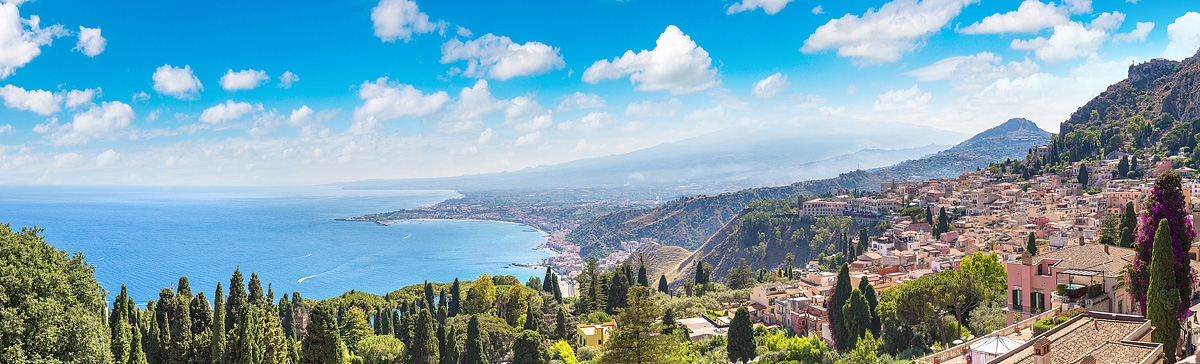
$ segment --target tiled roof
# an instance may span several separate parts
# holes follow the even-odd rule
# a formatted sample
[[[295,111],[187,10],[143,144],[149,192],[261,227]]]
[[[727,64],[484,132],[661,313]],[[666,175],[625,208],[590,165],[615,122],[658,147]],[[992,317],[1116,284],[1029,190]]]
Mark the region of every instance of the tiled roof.
[[[1032,345],[1025,345],[1016,353],[1004,359],[1000,363],[1030,364],[1034,362],[1034,346],[1043,339],[1050,341],[1049,349],[1052,357],[1051,364],[1073,364],[1085,355],[1090,354],[1096,357],[1098,363],[1118,363],[1141,362],[1133,359],[1143,357],[1151,352],[1156,344],[1140,345],[1120,342],[1147,323],[1143,322],[1104,319],[1082,316],[1061,325],[1071,325],[1046,336],[1039,337]],[[1102,346],[1107,347],[1108,351],[1097,350]],[[1122,358],[1112,362],[1112,358]],[[1145,347],[1150,350],[1142,351]],[[1142,353],[1141,357],[1136,355]]]
[[[1042,259],[1061,260],[1053,266],[1057,268],[1066,269],[1075,269],[1101,271],[1107,276],[1119,276],[1126,265],[1131,264],[1135,253],[1132,249],[1113,246],[1107,246],[1109,252],[1105,253],[1105,245],[1095,244],[1088,244],[1084,245],[1072,245],[1050,252],[1037,255],[1032,259],[1035,263]]]

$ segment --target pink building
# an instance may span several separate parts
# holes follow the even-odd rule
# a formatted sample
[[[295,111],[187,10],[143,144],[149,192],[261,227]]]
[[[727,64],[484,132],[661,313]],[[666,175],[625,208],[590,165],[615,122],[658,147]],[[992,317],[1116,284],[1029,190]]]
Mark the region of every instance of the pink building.
[[[1070,245],[1054,251],[1032,256],[1024,255],[1020,261],[1007,263],[1008,289],[1008,324],[1014,323],[1063,304],[1087,308],[1092,311],[1126,314],[1136,312],[1127,294],[1127,286],[1119,279],[1126,264],[1131,264],[1135,253],[1132,249],[1096,244]],[[1062,296],[1056,292],[1060,284],[1064,286]]]

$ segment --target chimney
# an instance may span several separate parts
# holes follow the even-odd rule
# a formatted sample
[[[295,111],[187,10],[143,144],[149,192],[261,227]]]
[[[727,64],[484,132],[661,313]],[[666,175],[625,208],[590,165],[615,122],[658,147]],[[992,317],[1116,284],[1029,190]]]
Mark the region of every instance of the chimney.
[[[1040,337],[1033,343],[1034,351],[1034,357],[1033,364],[1052,364],[1053,358],[1050,351],[1050,341],[1044,337]]]
[[[1032,255],[1027,252],[1026,252],[1021,255],[1021,261],[1022,265],[1026,265],[1027,266],[1032,265]]]
[[[1103,244],[1104,252],[1106,255],[1109,254],[1109,245],[1105,244],[1104,246]]]

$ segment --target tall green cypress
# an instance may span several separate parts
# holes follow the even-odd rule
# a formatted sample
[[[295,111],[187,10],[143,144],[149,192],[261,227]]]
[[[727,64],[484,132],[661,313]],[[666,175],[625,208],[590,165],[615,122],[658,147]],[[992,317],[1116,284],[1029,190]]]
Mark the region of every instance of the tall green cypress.
[[[168,349],[167,364],[185,364],[191,362],[193,334],[191,327],[191,319],[190,308],[192,299],[190,287],[186,277],[181,277],[177,289],[177,294],[174,298],[169,318],[169,327],[171,339]]]
[[[535,331],[528,330],[524,330],[517,335],[513,342],[512,347],[512,364],[543,364],[545,359],[543,353],[541,344],[543,340],[540,334]]]
[[[1118,246],[1125,247],[1132,247],[1134,239],[1134,233],[1137,227],[1137,215],[1135,211],[1133,202],[1127,202],[1125,209],[1121,216],[1121,221],[1120,225],[1121,233]]]
[[[736,311],[734,316],[730,323],[728,331],[727,351],[729,360],[734,362],[749,363],[755,356],[755,347],[753,330],[748,311],[745,307],[741,307]]]
[[[488,359],[481,335],[480,328],[480,323],[477,315],[472,315],[468,323],[466,341],[462,360],[462,364],[488,364]]]
[[[157,308],[157,302],[151,299],[147,304],[146,318],[147,326],[145,337],[143,339],[143,350],[146,354],[147,362],[151,364],[159,364],[163,363],[161,350],[162,344],[160,340],[162,336],[158,319]]]
[[[288,295],[285,293],[280,299],[278,305],[278,315],[281,321],[281,326],[284,334],[288,339],[295,340],[294,314],[293,307]]]
[[[836,348],[845,351],[853,348],[853,345],[847,346],[849,339],[845,328],[843,306],[849,298],[852,290],[848,268],[848,265],[844,264],[840,268],[836,283],[834,292],[831,298],[827,301],[828,307],[830,326],[833,333]]]
[[[444,344],[445,350],[441,353],[440,360],[440,364],[458,364],[460,355],[459,352],[459,345],[457,341],[458,329],[451,326],[448,330]]]
[[[1181,300],[1180,294],[1176,286],[1177,280],[1174,268],[1174,257],[1168,219],[1161,219],[1159,224],[1152,247],[1152,255],[1148,293],[1147,315],[1154,329],[1152,333],[1152,341],[1163,344],[1164,362],[1170,364],[1176,362],[1175,353],[1178,345],[1181,324],[1176,312]]]
[[[225,303],[225,311],[226,315],[225,324],[226,335],[229,337],[239,319],[239,315],[241,311],[240,307],[246,302],[246,295],[243,276],[239,268],[235,268],[235,271],[232,276],[230,282],[228,298]]]
[[[439,360],[438,342],[434,328],[435,323],[431,315],[427,309],[422,309],[417,315],[412,343],[409,349],[409,358],[408,363],[421,364],[438,364]]]
[[[558,284],[554,279],[552,269],[547,265],[544,277],[542,283],[542,291],[552,293],[553,289],[552,284]]]
[[[863,295],[868,304],[868,309],[870,317],[870,324],[869,329],[873,335],[873,336],[878,337],[881,329],[881,320],[877,312],[878,301],[875,290],[865,277],[859,281],[860,283],[858,289]]]
[[[244,305],[240,308],[239,321],[237,324],[237,340],[233,343],[232,360],[233,364],[262,364],[264,360],[264,353],[262,331],[260,324],[261,307],[254,305]]]
[[[211,347],[212,333],[212,315],[209,304],[203,292],[199,292],[192,300],[189,310],[190,312],[192,341],[188,351],[189,362],[195,364],[206,364],[213,363]]]
[[[431,310],[431,311],[435,309],[434,302],[435,297],[432,285],[426,280],[424,286],[424,290],[425,308]]]
[[[530,330],[541,333],[544,320],[540,311],[533,305],[527,305],[526,315],[526,319],[523,326],[523,330]]]
[[[302,363],[345,363],[345,347],[339,334],[339,328],[334,316],[334,309],[327,304],[319,304],[310,312],[310,318],[306,327],[306,334],[302,341],[300,358]]]
[[[843,306],[844,329],[846,333],[847,340],[843,350],[849,350],[854,348],[858,339],[868,332],[871,324],[871,317],[869,305],[861,290],[854,290],[849,299]],[[843,345],[839,341],[839,346]]]
[[[639,267],[637,271],[637,284],[648,287],[649,286],[646,268],[644,262],[644,258],[640,258],[639,261],[640,262]]]
[[[223,290],[219,281],[214,294],[212,327],[211,329],[212,337],[210,341],[210,358],[214,364],[223,364],[227,363],[226,352],[225,306]]]
[[[566,313],[564,309],[560,308],[557,313],[556,317],[556,321],[554,334],[554,338],[562,340],[567,338],[568,334],[567,327],[567,317]]]
[[[1036,237],[1033,231],[1028,234],[1026,250],[1030,255],[1038,255],[1038,247],[1036,241]]]
[[[248,285],[248,293],[247,302],[251,304],[263,307],[266,303],[261,283],[256,273],[252,272]]]
[[[451,287],[450,292],[450,296],[448,306],[448,316],[452,317],[456,316],[460,314],[461,296],[460,280],[456,277]]]
[[[294,291],[291,296],[292,318],[289,322],[291,322],[293,337],[294,341],[299,339],[297,333],[300,331],[295,320],[296,315],[296,311],[303,309],[303,303],[301,295],[298,291]]]
[[[669,295],[670,294],[667,279],[665,278],[665,274],[661,275],[658,284],[658,291]]]
[[[614,273],[609,286],[606,310],[607,314],[616,314],[621,309],[627,306],[627,297],[630,287],[628,279],[619,270]]]
[[[559,278],[556,273],[552,273],[552,291],[554,299],[558,303],[562,303],[563,297],[561,291],[561,287],[559,283]]]
[[[131,343],[132,338],[130,334],[131,329],[128,323],[128,311],[125,306],[128,297],[126,286],[122,284],[120,292],[115,298],[113,302],[113,308],[110,312],[109,317],[110,339],[110,348],[114,363],[123,363],[128,362],[128,355],[130,351]],[[120,325],[125,322],[124,326]]]
[[[134,325],[131,330],[131,335],[132,337],[130,351],[127,357],[127,364],[148,364],[147,358],[143,348],[143,337],[140,330]],[[121,364],[121,363],[114,358],[114,364]]]

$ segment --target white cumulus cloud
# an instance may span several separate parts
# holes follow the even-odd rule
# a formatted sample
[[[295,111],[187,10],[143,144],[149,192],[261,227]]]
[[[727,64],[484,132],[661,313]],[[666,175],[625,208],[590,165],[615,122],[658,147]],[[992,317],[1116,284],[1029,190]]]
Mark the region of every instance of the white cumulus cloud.
[[[589,93],[575,92],[566,97],[556,106],[555,110],[559,112],[565,112],[575,110],[585,109],[602,108],[606,106],[605,100],[598,95]]]
[[[1041,37],[1026,40],[1020,39],[1013,39],[1009,47],[1016,50],[1028,50],[1033,51],[1037,59],[1050,63],[1057,63],[1077,58],[1085,57],[1095,54],[1109,37],[1109,31],[1118,27],[1123,22],[1125,15],[1119,12],[1109,13],[1105,12],[1099,15],[1087,26],[1075,21],[1053,27],[1053,33],[1049,38]]]
[[[534,41],[518,44],[507,37],[488,33],[477,39],[464,42],[457,39],[450,40],[442,46],[441,63],[450,63],[458,61],[467,61],[467,68],[461,72],[470,77],[503,80],[515,77],[541,74],[564,67],[565,63],[558,48]]]
[[[74,49],[89,57],[95,57],[103,52],[107,44],[106,40],[101,34],[101,28],[88,28],[80,26],[79,34],[77,43]]]
[[[431,22],[428,15],[420,11],[415,1],[407,0],[382,0],[371,10],[371,18],[373,22],[375,35],[385,42],[390,42],[398,40],[407,41],[411,40],[413,34],[431,33],[439,28],[439,23]]]
[[[666,90],[673,94],[688,94],[713,88],[720,85],[717,68],[712,67],[712,61],[707,51],[700,47],[687,35],[674,25],[669,25],[659,37],[653,50],[645,50],[635,53],[631,50],[612,60],[599,60],[585,70],[582,81],[594,84],[607,79],[615,79],[629,76],[630,82],[637,85],[636,89],[640,91],[657,91]]]
[[[425,94],[411,85],[394,83],[390,82],[387,77],[382,77],[373,82],[365,81],[360,87],[358,95],[363,102],[362,106],[356,108],[354,112],[354,122],[349,130],[354,134],[366,134],[378,129],[382,122],[407,116],[414,117],[421,117],[429,115],[441,110],[450,98],[446,92],[440,91],[430,94]]]
[[[1167,27],[1168,37],[1169,42],[1162,55],[1163,58],[1175,60],[1181,60],[1196,54],[1198,49],[1200,49],[1200,13],[1194,12],[1188,12],[1183,15],[1175,19],[1175,21]]]
[[[4,100],[4,105],[9,108],[26,111],[30,111],[43,116],[48,116],[61,111],[62,96],[46,90],[29,90],[11,85],[5,85],[0,91],[0,95]]]
[[[996,14],[986,17],[982,20],[960,30],[960,33],[971,34],[1031,33],[1055,26],[1065,24],[1069,22],[1065,9],[1061,9],[1051,4],[1043,3],[1037,0],[1026,0],[1020,4],[1017,10],[1000,14]]]
[[[950,20],[958,16],[964,7],[979,0],[894,0],[877,9],[872,9],[860,16],[848,14],[838,19],[834,19],[819,27],[804,42],[801,52],[813,53],[836,48],[838,56],[852,58],[858,65],[867,65],[892,62],[896,62],[903,54],[911,52],[921,46],[926,38],[948,24]]]
[[[745,0],[733,4],[726,9],[726,14],[733,14],[745,11],[749,11],[761,8],[766,13],[770,15],[774,15],[786,7],[791,2],[795,0]]]
[[[234,120],[252,112],[263,109],[261,105],[256,106],[246,102],[235,102],[232,100],[228,100],[224,103],[215,105],[204,110],[199,119],[203,123],[215,124]]]
[[[301,79],[296,74],[290,71],[286,71],[279,77],[279,88],[288,89],[296,82],[297,82]]]
[[[0,79],[4,79],[15,73],[16,69],[24,66],[40,55],[41,47],[51,44],[54,38],[65,36],[70,33],[61,25],[55,25],[45,28],[40,27],[40,18],[35,15],[26,19],[21,17],[17,7],[18,3],[9,2],[0,4]]]
[[[607,112],[594,112],[586,115],[580,119],[567,121],[559,124],[559,129],[581,131],[585,132],[598,130],[607,126],[615,123],[615,119]]]
[[[83,90],[72,90],[66,93],[66,99],[65,103],[68,108],[74,108],[85,105],[91,105],[98,91],[97,89],[85,89]]]
[[[772,99],[779,96],[790,86],[790,82],[787,77],[778,72],[755,83],[752,88],[752,95],[761,99]]]
[[[487,80],[479,80],[471,87],[464,87],[461,91],[457,101],[449,106],[437,125],[439,131],[450,133],[480,130],[483,125],[483,118],[488,115],[503,110],[508,104],[504,101],[495,99],[490,92]]]
[[[542,139],[543,135],[540,131],[536,131],[531,133],[524,135],[518,138],[515,142],[515,146],[522,146],[532,144],[537,142]]]
[[[96,160],[96,165],[100,167],[106,167],[114,165],[118,161],[121,154],[112,149],[109,149],[97,155]]]
[[[235,72],[230,68],[220,79],[220,84],[225,91],[246,90],[252,90],[270,79],[266,72],[252,69],[243,70]]]
[[[75,114],[72,122],[57,129],[53,137],[53,143],[57,146],[86,144],[90,139],[112,135],[121,130],[129,127],[135,115],[133,109],[128,105],[118,101],[105,102],[98,106],[93,106],[86,111]]]
[[[182,68],[175,67],[168,64],[157,68],[152,77],[154,82],[153,89],[161,94],[172,96],[178,99],[193,99],[203,90],[203,86],[199,79],[195,76],[189,64]]]
[[[530,97],[523,96],[512,99],[505,112],[505,116],[504,121],[505,125],[512,126],[514,130],[521,132],[528,132],[543,129],[553,125],[553,111],[543,107]]]
[[[1113,43],[1137,43],[1145,41],[1147,36],[1155,28],[1155,23],[1151,22],[1137,22],[1135,29],[1127,33],[1116,34],[1113,38]]]

